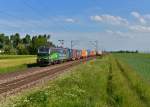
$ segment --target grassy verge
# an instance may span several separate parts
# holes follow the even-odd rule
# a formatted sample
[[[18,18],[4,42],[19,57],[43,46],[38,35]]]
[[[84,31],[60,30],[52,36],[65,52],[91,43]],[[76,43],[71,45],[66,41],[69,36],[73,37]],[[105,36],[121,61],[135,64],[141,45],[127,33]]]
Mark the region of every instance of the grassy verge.
[[[3,59],[14,59],[23,58],[36,57],[33,55],[0,55],[0,60]]]
[[[107,107],[107,98],[108,100],[107,93],[107,80],[109,67],[106,60],[109,60],[106,58],[102,59],[99,59],[95,61],[89,62],[86,64],[82,64],[76,67],[68,74],[66,74],[62,76],[57,79],[52,81],[44,88],[33,91],[28,93],[29,94],[24,95],[20,98],[19,98],[10,105],[12,105],[16,107],[62,107]]]
[[[10,67],[0,68],[0,74],[9,73],[10,72],[14,72],[20,70],[24,70],[29,67],[25,64],[23,64],[21,65],[14,66]]]
[[[36,57],[35,56],[27,55],[28,56],[22,55],[24,56],[18,55],[3,55],[5,56],[0,56],[0,74],[3,73],[10,72],[14,72],[15,71],[24,69],[28,67],[28,64],[32,64],[36,62]]]

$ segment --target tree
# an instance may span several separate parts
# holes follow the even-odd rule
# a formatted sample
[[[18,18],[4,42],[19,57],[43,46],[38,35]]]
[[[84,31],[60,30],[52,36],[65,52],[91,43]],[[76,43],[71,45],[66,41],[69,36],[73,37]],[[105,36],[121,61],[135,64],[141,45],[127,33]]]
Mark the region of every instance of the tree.
[[[20,42],[21,44],[20,34],[18,33],[14,34],[16,35],[11,35],[10,38],[12,44],[15,49]]]
[[[37,36],[33,36],[32,39],[32,43],[30,47],[30,51],[32,54],[36,54],[37,53],[37,49],[42,46],[46,46],[48,42],[47,38],[48,37],[43,35],[39,35]]]
[[[5,39],[5,45],[10,45],[10,41],[9,36],[5,36],[4,41]]]
[[[4,49],[4,53],[7,54],[17,54],[17,50],[14,48],[13,48],[9,45],[5,45],[3,49]]]
[[[27,54],[29,54],[28,50],[26,49],[25,44],[19,43],[17,47],[18,52],[16,52],[20,55]]]
[[[30,35],[27,34],[23,39],[22,39],[24,44],[27,46],[29,46],[31,41],[31,39]]]
[[[36,35],[31,38],[32,37],[28,34],[25,35],[25,37],[21,38],[19,33],[14,34],[10,36],[6,36],[6,35],[2,33],[1,35],[0,33],[0,49],[5,51],[3,52],[6,54],[37,54],[37,49],[41,46],[55,47],[55,46],[50,40],[51,35],[45,35],[47,34],[41,35]]]
[[[10,41],[9,36],[5,36],[5,34],[0,34],[0,49],[1,49],[6,45],[10,45]]]
[[[4,45],[5,37],[5,35],[4,34],[0,34],[0,49],[2,49]]]

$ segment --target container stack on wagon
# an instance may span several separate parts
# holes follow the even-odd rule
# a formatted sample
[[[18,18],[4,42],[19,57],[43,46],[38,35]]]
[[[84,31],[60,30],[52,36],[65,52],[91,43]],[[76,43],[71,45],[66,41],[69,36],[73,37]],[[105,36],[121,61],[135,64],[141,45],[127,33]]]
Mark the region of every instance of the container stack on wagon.
[[[102,56],[103,52],[99,50],[98,52],[97,50],[97,54],[96,52],[97,56]]]
[[[87,50],[86,49],[82,49],[81,54],[81,58],[87,58],[88,54],[87,55]]]
[[[91,57],[96,56],[96,50],[92,50],[91,52],[90,50],[90,55]]]
[[[76,60],[77,58],[77,49],[72,49],[72,60]]]
[[[60,63],[73,60],[78,60],[82,58],[84,58],[96,56],[96,51],[94,50],[90,51],[92,50],[81,49],[83,50],[74,49],[64,48],[54,48],[44,47],[40,47],[38,50],[37,58],[37,62],[39,65],[46,64],[44,65],[53,64]]]

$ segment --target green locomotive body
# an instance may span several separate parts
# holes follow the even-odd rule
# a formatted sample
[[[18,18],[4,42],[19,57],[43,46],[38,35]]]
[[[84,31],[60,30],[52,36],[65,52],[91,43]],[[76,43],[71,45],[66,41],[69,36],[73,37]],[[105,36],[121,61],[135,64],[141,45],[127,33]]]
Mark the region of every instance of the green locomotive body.
[[[62,62],[67,60],[68,58],[69,60],[70,55],[70,51],[67,50],[69,49],[59,48],[54,48],[40,47],[38,50],[37,59],[37,63],[40,65],[46,64],[44,65],[49,64],[53,64]]]

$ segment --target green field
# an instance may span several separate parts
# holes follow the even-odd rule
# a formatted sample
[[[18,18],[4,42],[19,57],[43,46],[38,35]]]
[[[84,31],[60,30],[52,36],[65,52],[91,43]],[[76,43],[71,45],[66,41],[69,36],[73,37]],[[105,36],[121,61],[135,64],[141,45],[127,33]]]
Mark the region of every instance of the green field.
[[[114,57],[113,55],[109,55],[102,58],[103,59],[99,58],[97,60],[93,60],[85,64],[82,64],[75,67],[70,71],[72,72],[68,72],[62,75],[58,78],[54,80],[51,81],[43,87],[40,87],[33,90],[32,91],[30,90],[24,93],[19,96],[16,96],[7,100],[3,103],[1,103],[3,107],[12,107],[10,106],[17,107],[150,107],[150,87],[149,83],[146,82],[148,81],[144,81],[138,73],[132,69],[129,65],[118,58]]]
[[[29,64],[32,64],[36,62],[36,57],[31,55],[0,55],[0,74],[3,73],[9,72],[13,72],[19,70],[27,68],[28,63]]]
[[[116,54],[114,55],[127,63],[141,75],[144,77],[142,78],[144,78],[149,81],[150,81],[150,54],[136,54],[130,53],[132,54]]]

